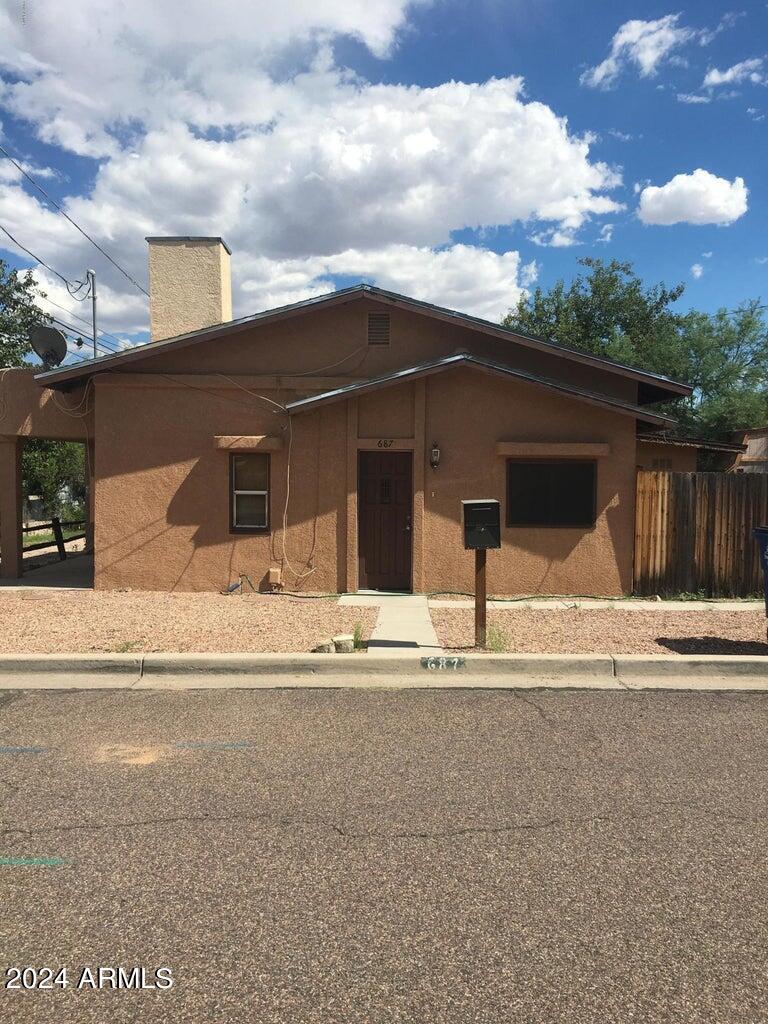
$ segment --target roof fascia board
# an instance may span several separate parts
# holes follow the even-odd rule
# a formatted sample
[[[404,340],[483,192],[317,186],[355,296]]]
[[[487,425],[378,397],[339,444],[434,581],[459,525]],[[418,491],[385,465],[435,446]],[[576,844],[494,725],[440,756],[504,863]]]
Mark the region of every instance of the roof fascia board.
[[[405,306],[417,312],[451,323],[463,323],[472,328],[501,339],[515,339],[524,345],[546,353],[559,356],[589,365],[667,390],[673,391],[683,396],[688,396],[694,391],[692,387],[659,375],[650,373],[576,350],[539,338],[516,331],[470,315],[461,313],[378,289],[375,293],[380,302],[394,306]]]
[[[193,332],[185,335],[146,344],[81,365],[50,371],[37,375],[35,379],[43,386],[53,386],[92,372],[98,373],[122,364],[227,335],[233,335],[254,326],[272,323],[291,318],[312,309],[329,307],[364,298],[374,299],[392,307],[403,307],[448,323],[458,323],[491,336],[505,340],[514,339],[525,346],[636,380],[684,396],[691,394],[692,388],[659,375],[648,373],[505,328],[475,317],[371,286],[352,286],[345,289]]]
[[[41,386],[52,387],[85,376],[90,372],[101,373],[118,369],[126,363],[154,357],[165,352],[183,349],[199,342],[237,334],[255,325],[272,323],[291,318],[302,311],[292,306],[271,311],[217,325],[184,335],[142,344],[113,355],[100,357],[96,360],[89,360],[86,365],[82,364],[51,370],[35,375],[35,379]],[[327,296],[324,305],[331,306],[342,304],[359,297],[343,290]],[[302,310],[307,303],[301,303]]]
[[[294,414],[345,399],[351,395],[355,396],[383,389],[387,387],[432,375],[454,366],[463,365],[478,369],[496,376],[512,379],[558,392],[579,401],[630,416],[642,422],[661,426],[675,424],[673,418],[623,403],[619,400],[589,394],[580,389],[499,365],[465,354],[458,354],[442,360],[421,364],[367,381],[350,385],[315,396],[311,396],[286,405],[287,412]]]

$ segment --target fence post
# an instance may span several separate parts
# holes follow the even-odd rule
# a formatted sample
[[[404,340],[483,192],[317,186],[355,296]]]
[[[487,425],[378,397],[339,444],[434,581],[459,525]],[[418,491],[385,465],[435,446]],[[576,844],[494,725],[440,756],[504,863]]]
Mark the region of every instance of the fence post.
[[[67,556],[64,541],[62,529],[60,521],[58,517],[54,516],[52,518],[52,528],[60,560],[66,560]]]

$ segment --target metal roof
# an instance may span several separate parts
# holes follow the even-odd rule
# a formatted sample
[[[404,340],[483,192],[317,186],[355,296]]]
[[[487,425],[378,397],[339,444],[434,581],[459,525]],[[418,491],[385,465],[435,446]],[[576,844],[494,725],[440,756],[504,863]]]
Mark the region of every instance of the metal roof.
[[[74,366],[62,367],[36,375],[35,379],[43,386],[52,387],[67,385],[93,374],[122,368],[127,363],[226,335],[235,334],[252,326],[288,318],[319,307],[330,306],[361,298],[372,298],[384,304],[403,307],[449,322],[461,324],[491,336],[514,341],[530,347],[637,380],[645,393],[642,397],[649,402],[669,399],[670,392],[675,395],[689,395],[692,390],[689,386],[660,375],[628,366],[520,332],[496,323],[367,284],[359,284],[350,287],[171,338],[136,346],[115,354],[84,361]]]
[[[669,435],[664,432],[659,433],[647,434],[639,433],[636,438],[639,442],[659,444],[665,444],[682,447],[691,447],[702,450],[732,453],[739,453],[747,450],[747,444],[728,442],[675,435]]]
[[[456,354],[387,373],[375,378],[351,384],[286,404],[287,411],[292,414],[314,409],[319,406],[437,373],[455,366],[464,365],[545,388],[612,411],[631,416],[649,425],[670,426],[676,421],[672,418],[603,394],[594,393],[582,388],[535,375],[527,371],[516,369],[466,353]]]

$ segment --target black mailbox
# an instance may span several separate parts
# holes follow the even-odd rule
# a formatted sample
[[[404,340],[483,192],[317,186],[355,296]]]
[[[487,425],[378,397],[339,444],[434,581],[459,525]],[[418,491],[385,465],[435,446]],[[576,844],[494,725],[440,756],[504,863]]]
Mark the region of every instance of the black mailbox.
[[[462,507],[464,530],[464,549],[475,550],[496,549],[501,547],[500,520],[500,504],[498,500],[492,499],[462,500]]]

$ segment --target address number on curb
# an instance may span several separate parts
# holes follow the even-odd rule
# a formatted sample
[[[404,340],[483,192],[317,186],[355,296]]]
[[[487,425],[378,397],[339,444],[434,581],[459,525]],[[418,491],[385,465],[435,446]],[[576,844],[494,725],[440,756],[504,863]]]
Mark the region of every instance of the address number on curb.
[[[430,656],[421,658],[421,667],[431,671],[449,670],[454,671],[459,669],[465,667],[465,659],[461,657]]]

